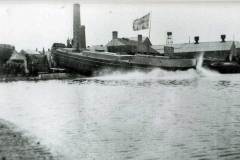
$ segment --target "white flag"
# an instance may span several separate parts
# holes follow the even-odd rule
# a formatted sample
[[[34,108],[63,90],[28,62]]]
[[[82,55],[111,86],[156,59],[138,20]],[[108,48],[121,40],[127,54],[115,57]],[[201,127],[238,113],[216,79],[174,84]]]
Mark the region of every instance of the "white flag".
[[[140,18],[133,21],[133,30],[135,31],[147,29],[149,28],[149,24],[150,14],[149,12],[148,14]]]

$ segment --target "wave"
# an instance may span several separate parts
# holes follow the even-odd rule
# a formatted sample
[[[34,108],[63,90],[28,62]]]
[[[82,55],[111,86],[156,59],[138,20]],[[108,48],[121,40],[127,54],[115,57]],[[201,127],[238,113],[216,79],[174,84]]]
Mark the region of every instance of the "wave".
[[[113,73],[101,75],[101,76],[89,78],[90,79],[109,80],[172,80],[191,79],[195,78],[199,76],[195,69],[190,69],[186,71],[168,71],[160,69],[153,69],[152,71],[148,72],[141,71],[137,70],[128,72],[118,71],[113,72]]]

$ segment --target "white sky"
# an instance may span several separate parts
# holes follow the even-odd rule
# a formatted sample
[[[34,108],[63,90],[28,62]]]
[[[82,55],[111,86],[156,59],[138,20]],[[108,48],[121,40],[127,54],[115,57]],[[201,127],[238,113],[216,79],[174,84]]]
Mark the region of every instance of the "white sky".
[[[153,44],[165,44],[167,31],[172,31],[173,35],[174,43],[188,42],[190,36],[192,42],[194,35],[200,35],[200,41],[216,41],[220,40],[220,34],[227,34],[227,40],[232,40],[234,36],[236,40],[240,40],[240,3],[204,3],[192,3],[188,2],[182,3],[178,3],[174,2],[170,3],[142,3],[141,4],[133,3],[124,4],[120,3],[106,3],[102,4],[88,3],[81,4],[81,21],[86,27],[86,35],[87,45],[105,44],[111,39],[113,30],[117,30],[120,37],[136,36],[139,34],[148,35],[148,30],[136,32],[132,31],[132,24],[133,20],[142,16],[152,11],[152,20],[151,40]],[[66,42],[67,37],[72,37],[72,3],[62,2],[46,4],[48,2],[38,3],[21,3],[13,2],[11,3],[1,3],[0,8],[0,43],[6,43],[15,45],[18,50],[23,49],[50,48],[53,42]]]

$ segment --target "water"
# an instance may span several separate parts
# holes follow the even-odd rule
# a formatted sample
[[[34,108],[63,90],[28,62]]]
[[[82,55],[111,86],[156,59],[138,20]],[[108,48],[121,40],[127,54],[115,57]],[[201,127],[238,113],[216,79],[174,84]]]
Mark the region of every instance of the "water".
[[[240,153],[240,75],[221,75],[214,72],[203,72],[199,70],[194,70],[171,72],[160,70],[155,70],[149,73],[144,73],[137,71],[126,73],[116,72],[112,74],[99,77],[71,80],[55,80],[49,81],[0,83],[0,118],[7,120],[17,125],[25,134],[33,137],[49,149],[62,160],[77,160],[81,159],[88,160],[121,160],[126,159],[145,160],[188,159],[192,160],[199,159],[240,159]]]

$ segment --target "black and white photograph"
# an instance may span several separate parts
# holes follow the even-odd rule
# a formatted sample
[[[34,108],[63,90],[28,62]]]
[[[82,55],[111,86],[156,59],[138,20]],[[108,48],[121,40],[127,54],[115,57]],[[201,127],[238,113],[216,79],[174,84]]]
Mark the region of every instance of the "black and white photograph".
[[[236,160],[240,159],[240,1],[171,0],[149,0],[68,0],[0,0],[0,160]]]

